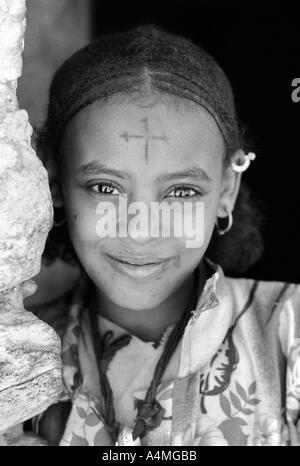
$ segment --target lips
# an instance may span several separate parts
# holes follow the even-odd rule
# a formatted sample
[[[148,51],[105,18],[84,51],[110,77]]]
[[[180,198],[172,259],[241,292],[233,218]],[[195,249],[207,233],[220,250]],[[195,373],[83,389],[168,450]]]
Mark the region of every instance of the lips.
[[[155,264],[159,264],[165,261],[171,259],[169,258],[155,258],[151,256],[128,257],[122,256],[117,256],[107,255],[110,257],[115,260],[117,260],[124,263],[133,265],[138,266],[142,266]]]
[[[158,278],[169,266],[171,258],[159,258],[151,256],[141,256],[137,257],[119,256],[118,257],[106,254],[105,255],[107,261],[117,270],[128,277],[139,280],[146,279]]]

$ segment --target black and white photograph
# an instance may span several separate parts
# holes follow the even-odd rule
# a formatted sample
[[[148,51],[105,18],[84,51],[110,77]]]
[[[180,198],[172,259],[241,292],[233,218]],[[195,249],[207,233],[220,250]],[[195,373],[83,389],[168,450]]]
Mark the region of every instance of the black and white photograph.
[[[198,0],[194,1],[18,0],[0,0],[0,446],[95,446],[99,462],[200,461],[202,446],[300,446],[300,162],[300,31],[298,10],[292,2]]]

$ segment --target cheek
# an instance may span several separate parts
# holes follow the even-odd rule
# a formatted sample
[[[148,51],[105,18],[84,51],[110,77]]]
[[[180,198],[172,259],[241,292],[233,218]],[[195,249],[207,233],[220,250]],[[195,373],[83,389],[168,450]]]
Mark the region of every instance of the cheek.
[[[194,203],[193,207],[185,218],[185,226],[184,235],[179,239],[178,237],[178,245],[177,247],[180,252],[178,264],[178,268],[185,270],[192,270],[198,265],[205,253],[211,239],[215,224],[219,201],[219,191],[215,190],[212,195],[206,197],[204,201],[199,201],[199,203]]]
[[[216,221],[217,213],[219,205],[219,196],[214,196],[216,197],[209,198],[207,202],[205,203],[204,216],[204,223],[205,227],[206,237],[212,234],[213,229]]]
[[[81,196],[76,193],[69,192],[66,200],[65,201],[65,209],[69,233],[72,241],[75,243],[94,245],[97,239],[98,239],[96,230],[97,220],[96,206],[91,207],[91,205],[83,200]]]
[[[204,247],[208,244],[212,234],[215,223],[218,206],[218,197],[209,197],[204,201],[188,202],[184,203],[182,210],[182,215],[179,220],[172,225],[173,234],[176,236],[176,228],[177,231],[181,230],[180,240],[185,246],[187,248],[199,249]]]
[[[190,226],[186,228],[185,235],[181,238],[177,238],[177,251],[180,251],[178,257],[178,261],[175,267],[179,271],[179,273],[184,275],[189,273],[196,268],[204,256],[210,242],[214,228],[216,213],[216,207],[214,203],[213,206],[205,204],[202,210],[202,214],[200,216],[194,215],[191,222],[187,222]]]

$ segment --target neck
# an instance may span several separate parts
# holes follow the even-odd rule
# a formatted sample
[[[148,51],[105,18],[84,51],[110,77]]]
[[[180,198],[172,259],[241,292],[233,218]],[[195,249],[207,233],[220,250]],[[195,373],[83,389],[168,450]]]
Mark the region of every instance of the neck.
[[[89,304],[92,312],[96,312],[104,317],[117,324],[132,334],[145,341],[159,342],[165,331],[169,326],[175,324],[180,318],[186,309],[187,306],[191,304],[195,290],[194,282],[195,278],[194,273],[191,273],[179,288],[162,303],[150,309],[140,310],[134,310],[122,307],[114,303],[101,293],[99,289],[94,286],[93,287]],[[200,290],[201,292],[205,282],[204,266],[202,266],[200,272]]]

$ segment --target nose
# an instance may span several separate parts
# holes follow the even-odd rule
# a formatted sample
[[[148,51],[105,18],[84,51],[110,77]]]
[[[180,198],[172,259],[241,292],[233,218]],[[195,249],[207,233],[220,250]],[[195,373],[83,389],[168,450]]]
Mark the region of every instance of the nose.
[[[142,201],[138,201],[133,203],[129,206],[128,213],[128,224],[127,226],[128,238],[132,241],[141,245],[146,244],[152,241],[153,237],[151,235],[151,218],[150,211],[151,207],[150,203],[140,202]]]
[[[140,245],[145,245],[152,241],[158,240],[159,232],[159,228],[157,228],[156,221],[153,221],[151,214],[151,207],[153,200],[153,196],[150,196],[148,192],[146,193],[142,189],[143,193],[139,192],[139,195],[134,198],[128,199],[127,214],[127,226],[126,224],[127,237],[130,242]]]

